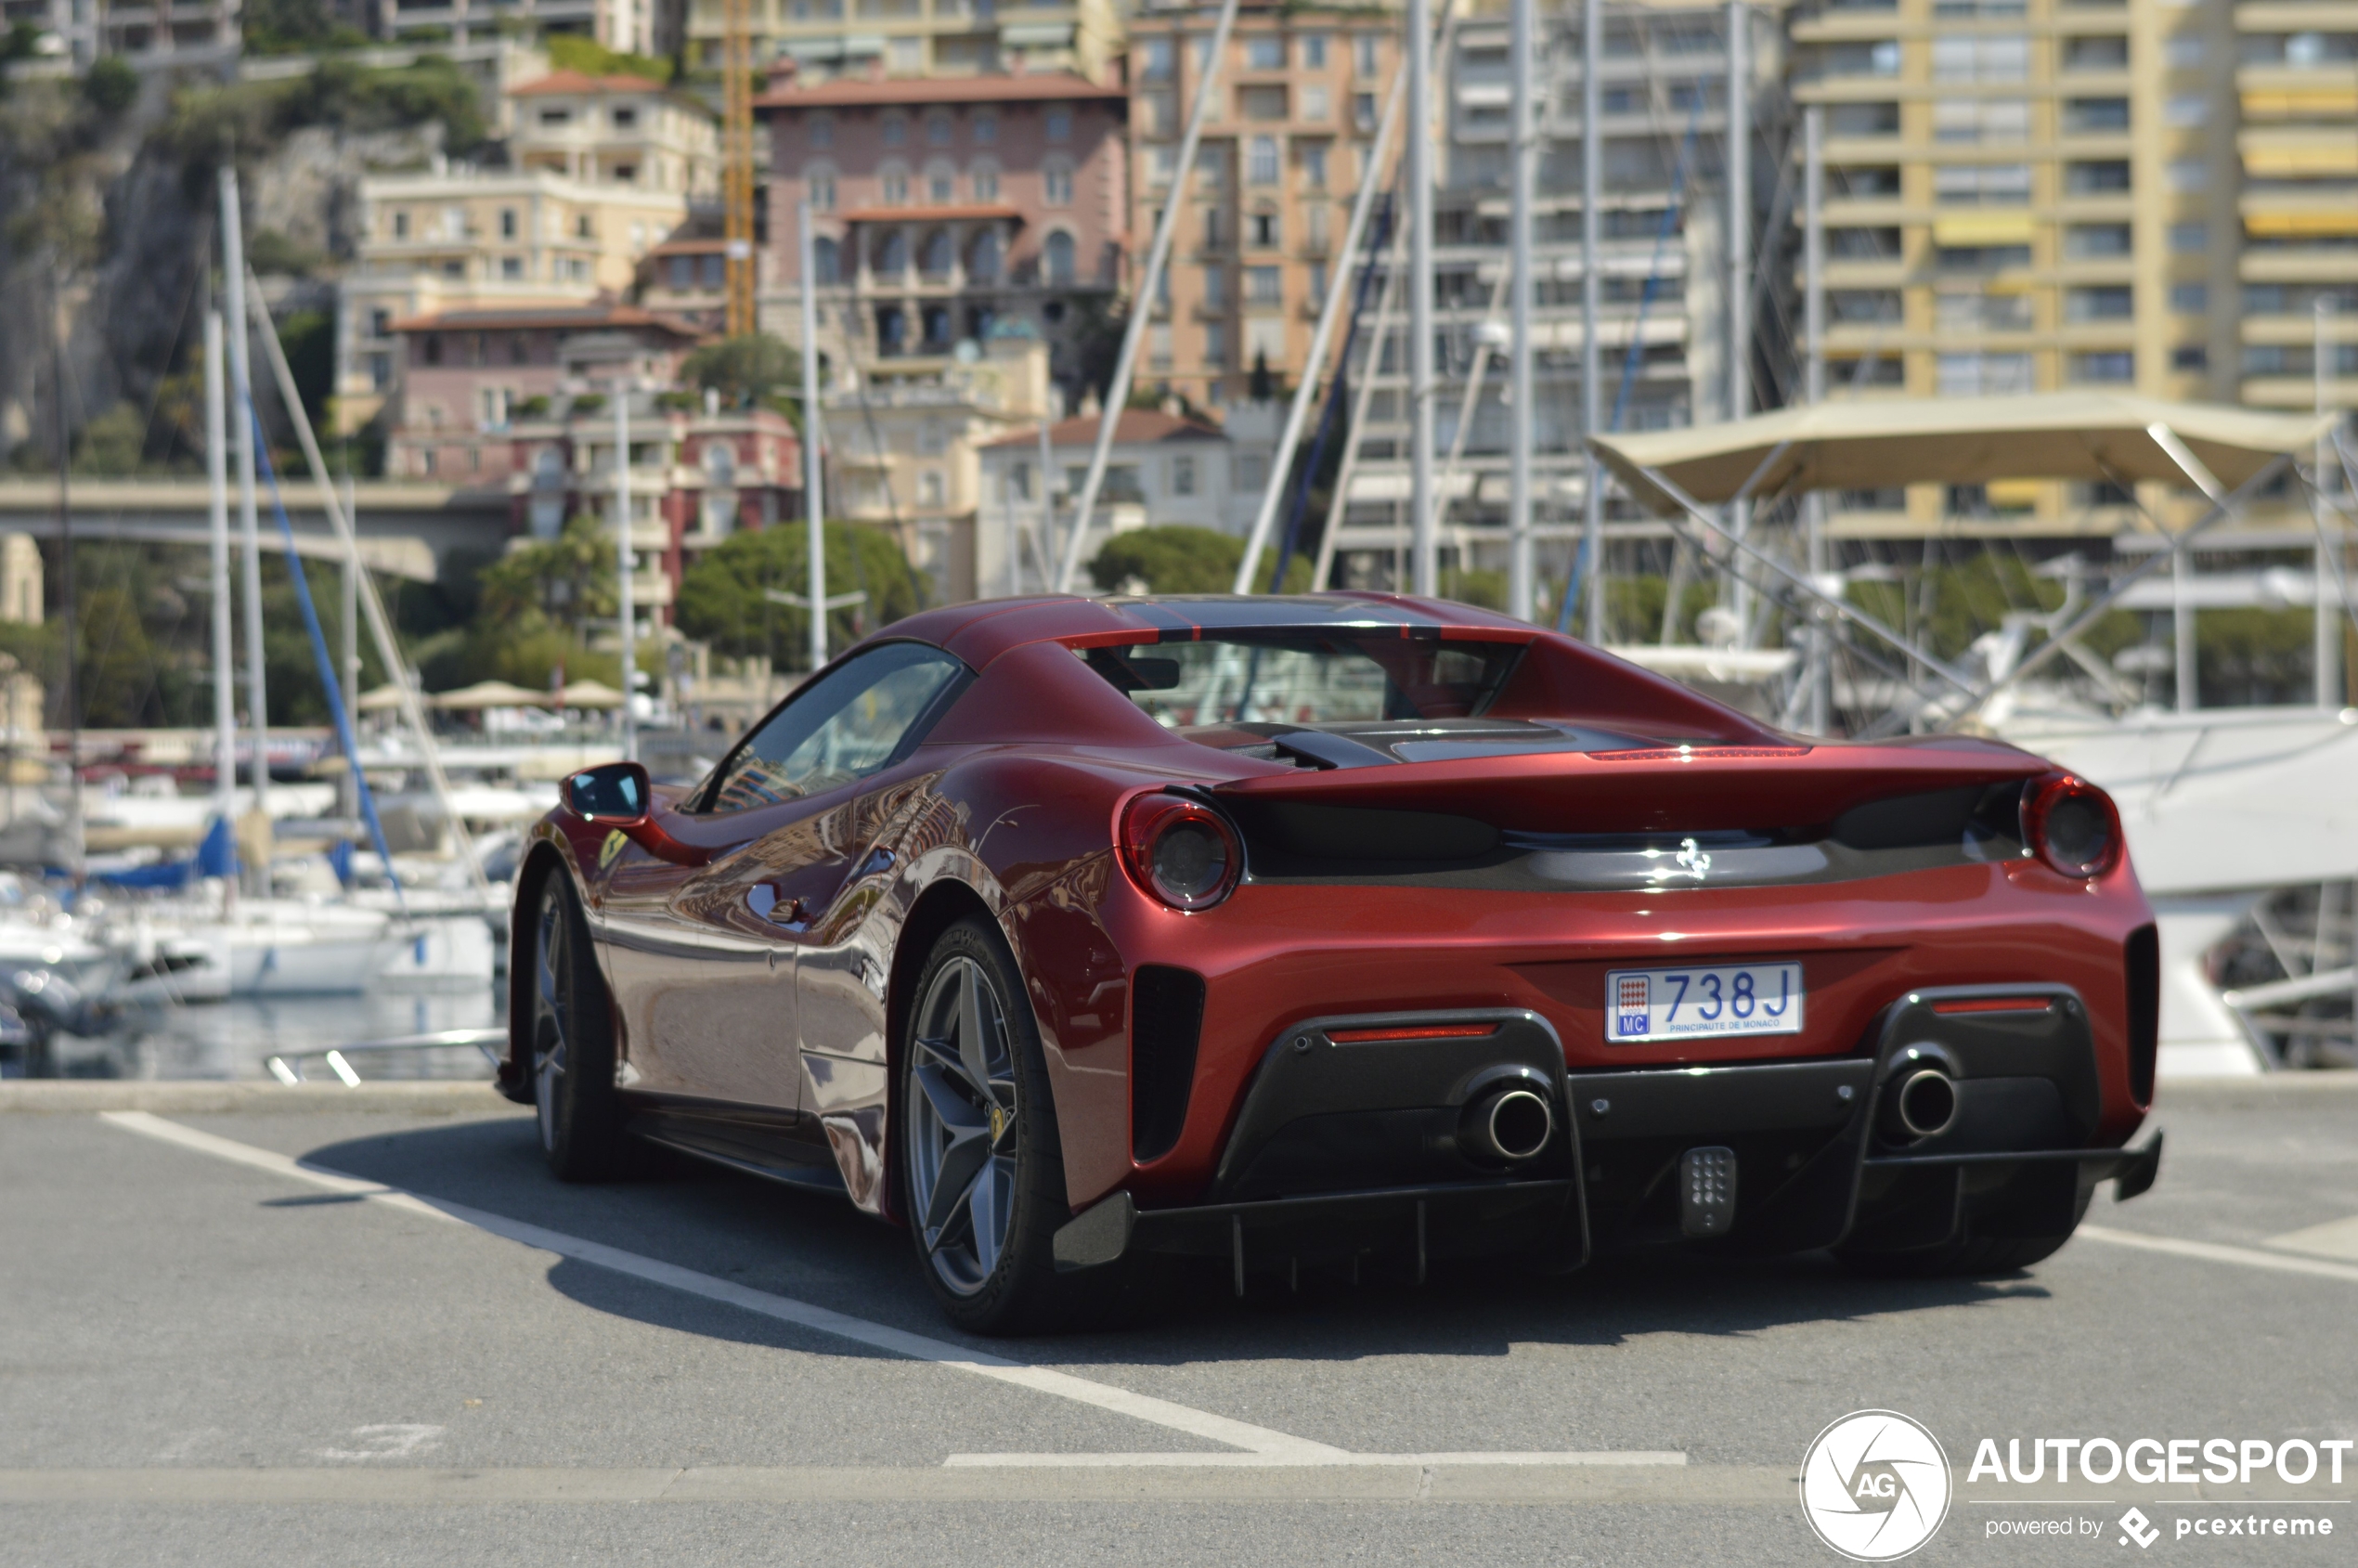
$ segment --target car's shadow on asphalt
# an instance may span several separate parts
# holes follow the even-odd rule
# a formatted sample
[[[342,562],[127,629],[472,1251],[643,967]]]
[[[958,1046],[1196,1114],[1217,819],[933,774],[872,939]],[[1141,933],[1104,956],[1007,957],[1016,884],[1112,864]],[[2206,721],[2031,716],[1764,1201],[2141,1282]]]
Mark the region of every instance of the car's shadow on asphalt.
[[[1572,1274],[1548,1278],[1498,1261],[1435,1272],[1426,1284],[1376,1276],[1360,1285],[1315,1273],[1254,1276],[1239,1301],[1226,1263],[1183,1266],[1157,1283],[1152,1309],[1113,1327],[1044,1341],[985,1341],[958,1334],[937,1311],[906,1234],[861,1214],[840,1198],[803,1191],[680,1159],[659,1158],[642,1178],[592,1186],[561,1184],[545,1168],[529,1118],[465,1120],[323,1145],[303,1155],[316,1165],[544,1227],[897,1328],[1019,1358],[1065,1365],[1180,1365],[1244,1359],[1343,1360],[1398,1354],[1500,1356],[1517,1342],[1611,1347],[1640,1335],[1745,1336],[1795,1324],[1864,1319],[1891,1314],[2045,1301],[2050,1291],[2033,1276],[1912,1280],[1859,1277],[1822,1254],[1768,1260],[1722,1259],[1676,1252],[1600,1261]],[[880,1353],[567,1259],[549,1273],[552,1288],[591,1308],[699,1335],[865,1357]]]

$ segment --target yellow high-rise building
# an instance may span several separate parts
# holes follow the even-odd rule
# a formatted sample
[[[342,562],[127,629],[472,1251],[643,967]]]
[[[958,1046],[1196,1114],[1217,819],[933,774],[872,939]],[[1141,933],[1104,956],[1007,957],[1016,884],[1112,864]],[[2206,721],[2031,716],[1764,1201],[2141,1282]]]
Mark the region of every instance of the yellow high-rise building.
[[[2241,124],[2237,138],[2241,167],[2241,400],[2257,405],[2310,408],[2317,395],[2318,306],[2325,306],[2325,395],[2334,408],[2358,405],[2358,5],[2349,0],[2248,0],[2235,9]]]
[[[2085,389],[2190,400],[2235,401],[2239,380],[2236,19],[2220,0],[1830,0],[1791,19],[1793,97],[1825,114],[1829,387],[1833,395],[2002,395]],[[1843,497],[1834,531],[1859,537],[1946,531],[2109,536],[2135,518],[2129,498],[2109,486],[1998,483],[1985,486]]]

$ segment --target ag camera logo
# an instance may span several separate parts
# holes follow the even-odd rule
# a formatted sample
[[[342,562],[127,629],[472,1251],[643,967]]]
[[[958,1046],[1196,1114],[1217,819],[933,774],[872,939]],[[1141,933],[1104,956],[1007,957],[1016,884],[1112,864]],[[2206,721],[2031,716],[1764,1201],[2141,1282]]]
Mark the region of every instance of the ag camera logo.
[[[1827,1426],[1810,1445],[1803,1461],[1800,1492],[1805,1517],[1820,1540],[1840,1555],[1857,1562],[1878,1562],[1898,1560],[1916,1550],[1938,1530],[1952,1500],[1950,1473],[1944,1451],[1928,1429],[1905,1415],[1885,1409],[1854,1412]]]

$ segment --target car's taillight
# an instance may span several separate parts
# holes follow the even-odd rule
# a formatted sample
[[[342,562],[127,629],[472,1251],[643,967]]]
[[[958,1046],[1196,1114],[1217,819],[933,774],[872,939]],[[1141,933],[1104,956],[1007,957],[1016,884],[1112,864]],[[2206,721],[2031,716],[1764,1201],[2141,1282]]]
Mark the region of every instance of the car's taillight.
[[[2066,876],[2079,878],[2104,875],[2118,862],[2122,852],[2122,832],[2116,807],[2104,790],[2068,774],[2054,774],[2030,783],[2022,797],[2021,823],[2025,844],[2051,867]]]
[[[1219,813],[1193,800],[1169,794],[1147,794],[1131,800],[1121,820],[1121,853],[1127,871],[1141,888],[1173,909],[1190,913],[1213,906],[1229,895],[1242,875],[1242,848],[1233,828]]]

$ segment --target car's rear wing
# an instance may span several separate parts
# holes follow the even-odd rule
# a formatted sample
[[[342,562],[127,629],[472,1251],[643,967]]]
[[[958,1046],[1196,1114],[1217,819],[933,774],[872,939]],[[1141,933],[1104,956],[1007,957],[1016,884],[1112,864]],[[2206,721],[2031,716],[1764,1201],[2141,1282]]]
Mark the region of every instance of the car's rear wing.
[[[1478,822],[1497,832],[1544,835],[1724,831],[1796,832],[1823,828],[1883,802],[1914,801],[1931,796],[1951,802],[1976,799],[1990,786],[2013,784],[2051,771],[2048,763],[2012,746],[1961,736],[1911,744],[1668,745],[1613,751],[1568,751],[1298,771],[1237,780],[1214,786],[1212,796],[1249,815],[1273,806],[1360,812],[1432,814]]]

